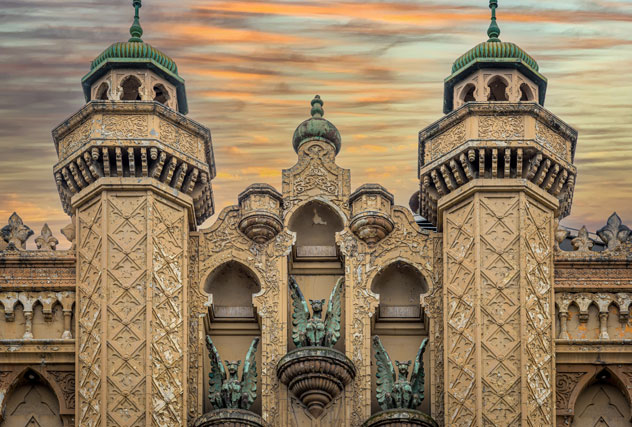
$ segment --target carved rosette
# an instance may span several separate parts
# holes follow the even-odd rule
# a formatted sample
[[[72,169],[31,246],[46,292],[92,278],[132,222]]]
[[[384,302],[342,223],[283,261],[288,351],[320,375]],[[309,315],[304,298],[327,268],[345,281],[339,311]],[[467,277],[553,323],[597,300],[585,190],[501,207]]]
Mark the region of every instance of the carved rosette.
[[[223,409],[217,409],[209,412],[196,419],[193,425],[195,427],[227,426],[234,427],[259,427],[263,426],[263,422],[260,416],[250,411],[239,409],[231,409],[225,408]]]
[[[379,184],[365,184],[360,187],[350,196],[349,201],[352,212],[352,217],[350,225],[350,229],[361,239],[369,245],[374,245],[388,235],[394,229],[394,224],[390,217],[394,199],[392,194]]]
[[[246,188],[238,197],[241,217],[238,227],[240,231],[249,238],[257,243],[262,244],[267,242],[273,238],[283,229],[282,218],[282,196],[278,191],[268,184],[254,184]]]
[[[370,417],[363,425],[363,427],[413,427],[417,426],[430,427],[438,427],[438,425],[434,419],[428,415],[420,411],[409,409],[392,409],[379,412]]]
[[[313,416],[318,417],[322,414],[324,408],[344,390],[345,386],[355,378],[356,371],[352,361],[339,351],[330,348],[320,347],[308,347],[295,349],[282,358],[277,366],[277,376],[283,384],[287,385],[289,390],[305,405]]]

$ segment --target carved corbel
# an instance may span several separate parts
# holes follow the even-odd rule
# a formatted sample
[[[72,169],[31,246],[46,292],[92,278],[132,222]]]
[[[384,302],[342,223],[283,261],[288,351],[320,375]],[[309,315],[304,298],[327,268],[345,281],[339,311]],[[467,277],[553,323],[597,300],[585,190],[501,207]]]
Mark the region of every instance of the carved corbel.
[[[555,249],[557,250],[561,250],[559,245],[568,237],[569,231],[564,228],[561,227],[559,223],[559,219],[555,219]]]
[[[75,239],[76,235],[76,216],[73,215],[71,218],[71,223],[62,228],[60,231],[66,238],[70,243],[71,241],[71,250],[75,249],[76,245]]]

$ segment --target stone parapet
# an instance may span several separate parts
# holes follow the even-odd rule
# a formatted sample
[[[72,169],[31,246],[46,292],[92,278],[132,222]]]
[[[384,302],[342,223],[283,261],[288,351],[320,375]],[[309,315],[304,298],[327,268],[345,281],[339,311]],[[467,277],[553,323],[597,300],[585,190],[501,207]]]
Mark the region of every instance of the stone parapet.
[[[200,224],[214,213],[211,182],[216,173],[211,145],[211,135],[208,129],[159,103],[147,101],[92,101],[52,131],[59,159],[53,170],[65,213],[73,214],[71,198],[94,182],[102,178],[119,178],[122,184],[128,177],[131,183],[138,178],[151,178],[193,198],[196,223]]]
[[[508,103],[470,102],[420,132],[419,168],[421,208],[420,214],[435,224],[439,224],[437,216],[437,204],[439,199],[475,179],[526,179],[559,200],[558,217],[569,215],[577,169],[572,165],[577,137],[577,132],[539,105],[534,103]]]

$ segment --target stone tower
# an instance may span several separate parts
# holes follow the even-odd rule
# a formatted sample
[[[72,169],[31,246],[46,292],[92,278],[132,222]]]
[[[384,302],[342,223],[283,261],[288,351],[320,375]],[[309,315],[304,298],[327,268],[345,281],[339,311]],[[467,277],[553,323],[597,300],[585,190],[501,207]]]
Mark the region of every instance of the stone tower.
[[[443,233],[443,312],[442,373],[438,399],[443,399],[443,414],[434,414],[445,426],[547,426],[555,423],[555,373],[553,273],[555,221],[569,214],[576,173],[573,163],[577,132],[543,107],[547,80],[539,73],[536,61],[515,44],[501,41],[495,14],[498,1],[491,0],[492,20],[488,31],[489,39],[473,48],[455,61],[451,75],[445,80],[444,117],[420,132],[419,172],[421,213]]]
[[[76,424],[83,426],[127,425],[185,425],[187,417],[188,383],[187,284],[188,234],[213,213],[211,179],[215,176],[210,130],[185,117],[187,105],[184,83],[173,60],[141,39],[142,29],[139,23],[140,0],[133,0],[135,14],[129,41],[112,44],[92,62],[90,72],[81,80],[87,104],[52,131],[59,159],[53,170],[64,209],[75,223],[77,263],[76,340]]]

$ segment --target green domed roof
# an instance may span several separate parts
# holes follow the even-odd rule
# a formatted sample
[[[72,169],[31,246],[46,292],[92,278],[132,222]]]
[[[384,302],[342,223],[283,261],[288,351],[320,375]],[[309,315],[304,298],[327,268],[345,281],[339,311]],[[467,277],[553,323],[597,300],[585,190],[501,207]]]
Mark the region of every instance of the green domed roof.
[[[479,44],[458,58],[454,63],[452,67],[452,73],[456,72],[464,68],[473,61],[480,59],[484,60],[507,59],[516,59],[522,61],[534,71],[540,71],[536,61],[522,49],[514,43],[498,41],[487,41]]]
[[[130,41],[126,42],[120,42],[114,43],[106,49],[95,59],[91,62],[91,70],[93,70],[106,61],[110,59],[122,62],[126,60],[131,60],[130,62],[141,59],[152,60],[156,62],[167,70],[177,75],[177,65],[171,58],[157,49],[146,43],[141,41]]]
[[[293,145],[294,149],[297,153],[301,145],[306,142],[312,140],[321,140],[329,143],[335,147],[336,155],[339,151],[341,146],[341,137],[337,128],[330,122],[323,118],[324,112],[322,107],[323,102],[318,94],[311,102],[312,107],[311,112],[312,117],[306,120],[299,125],[295,131],[293,137]]]

